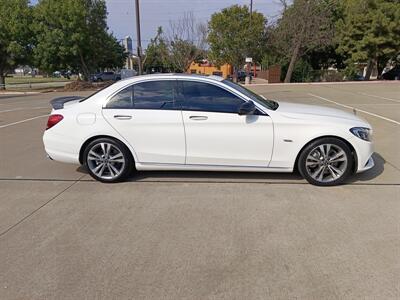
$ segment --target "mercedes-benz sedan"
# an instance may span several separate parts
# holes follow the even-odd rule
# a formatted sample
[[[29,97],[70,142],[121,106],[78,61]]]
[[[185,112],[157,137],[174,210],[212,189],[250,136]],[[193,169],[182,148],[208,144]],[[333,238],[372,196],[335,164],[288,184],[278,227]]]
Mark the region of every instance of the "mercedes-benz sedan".
[[[43,138],[45,149],[49,157],[57,161],[84,165],[92,177],[103,182],[114,182],[123,180],[134,170],[188,170],[221,171],[289,172],[296,170],[310,183],[323,186],[340,184],[351,174],[364,171],[373,167],[371,135],[371,125],[352,113],[325,107],[273,101],[256,94],[242,86],[215,76],[208,77],[179,74],[159,74],[142,76],[120,81],[86,98],[68,97],[54,99],[51,103],[53,107]]]

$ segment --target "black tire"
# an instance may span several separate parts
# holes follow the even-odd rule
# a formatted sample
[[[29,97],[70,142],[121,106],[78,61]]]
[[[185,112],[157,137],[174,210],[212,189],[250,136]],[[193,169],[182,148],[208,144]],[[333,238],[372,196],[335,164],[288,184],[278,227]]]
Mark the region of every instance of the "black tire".
[[[92,177],[98,181],[106,183],[111,183],[120,182],[127,178],[131,173],[134,168],[134,160],[130,151],[123,143],[117,140],[110,138],[99,138],[89,143],[85,149],[83,156],[84,165],[88,172]],[[102,161],[98,160],[93,160],[93,156],[91,153],[91,160],[89,157],[89,152],[94,151],[103,145],[109,145],[111,154],[110,155],[117,153],[123,155],[119,156],[117,160],[122,160],[125,162],[116,162],[111,163],[111,155],[105,162],[105,158],[102,158]],[[94,172],[96,166],[98,166],[101,164],[107,165],[103,168],[105,173],[104,176],[100,176]],[[114,172],[116,176],[112,176],[111,172],[116,169],[120,171],[120,173]],[[110,168],[110,164],[113,164],[114,168]]]
[[[335,186],[343,183],[352,172],[354,164],[354,158],[350,147],[340,139],[327,137],[318,139],[312,142],[305,147],[300,154],[298,161],[298,169],[301,175],[311,184],[319,186]],[[337,154],[342,153],[337,149],[341,149],[344,153],[339,158],[344,160],[336,162],[334,160],[318,158],[318,153],[322,152],[320,147],[324,147],[322,149],[327,150],[328,145],[330,145],[326,157],[329,158],[329,153],[332,153],[332,158]],[[327,181],[323,181],[325,178],[318,180],[322,172],[322,176],[326,176]],[[318,170],[323,170],[316,176],[314,176]],[[306,165],[308,159],[310,159],[308,163],[313,165]],[[335,171],[337,170],[343,171],[341,173]],[[317,162],[314,162],[314,158]]]

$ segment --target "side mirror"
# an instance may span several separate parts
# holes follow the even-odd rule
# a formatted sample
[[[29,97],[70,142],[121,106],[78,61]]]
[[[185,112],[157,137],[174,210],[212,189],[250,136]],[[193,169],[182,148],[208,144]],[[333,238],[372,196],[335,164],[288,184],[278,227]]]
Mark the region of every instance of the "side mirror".
[[[254,113],[256,109],[256,107],[253,101],[248,101],[240,105],[238,112],[239,115],[250,115]]]

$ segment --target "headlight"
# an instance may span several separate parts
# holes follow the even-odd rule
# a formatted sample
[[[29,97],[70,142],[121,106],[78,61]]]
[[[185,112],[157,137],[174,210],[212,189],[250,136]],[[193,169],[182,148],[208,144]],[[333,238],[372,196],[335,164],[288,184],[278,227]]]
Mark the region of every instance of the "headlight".
[[[357,137],[363,140],[367,141],[371,141],[371,137],[372,131],[371,129],[363,127],[354,127],[350,129],[350,132]]]

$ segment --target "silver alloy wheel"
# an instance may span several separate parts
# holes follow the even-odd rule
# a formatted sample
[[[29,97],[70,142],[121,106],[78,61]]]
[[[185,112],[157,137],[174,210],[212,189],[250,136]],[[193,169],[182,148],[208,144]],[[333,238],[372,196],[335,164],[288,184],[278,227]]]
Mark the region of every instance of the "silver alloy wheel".
[[[346,171],[348,163],[346,152],[339,146],[332,144],[321,144],[310,151],[306,159],[306,169],[308,173],[314,180],[325,183],[334,181],[340,178]]]
[[[110,143],[104,142],[96,144],[88,151],[87,160],[87,164],[90,170],[97,176],[103,179],[112,180],[119,176],[123,170],[125,166],[125,158],[122,152],[114,145]]]

